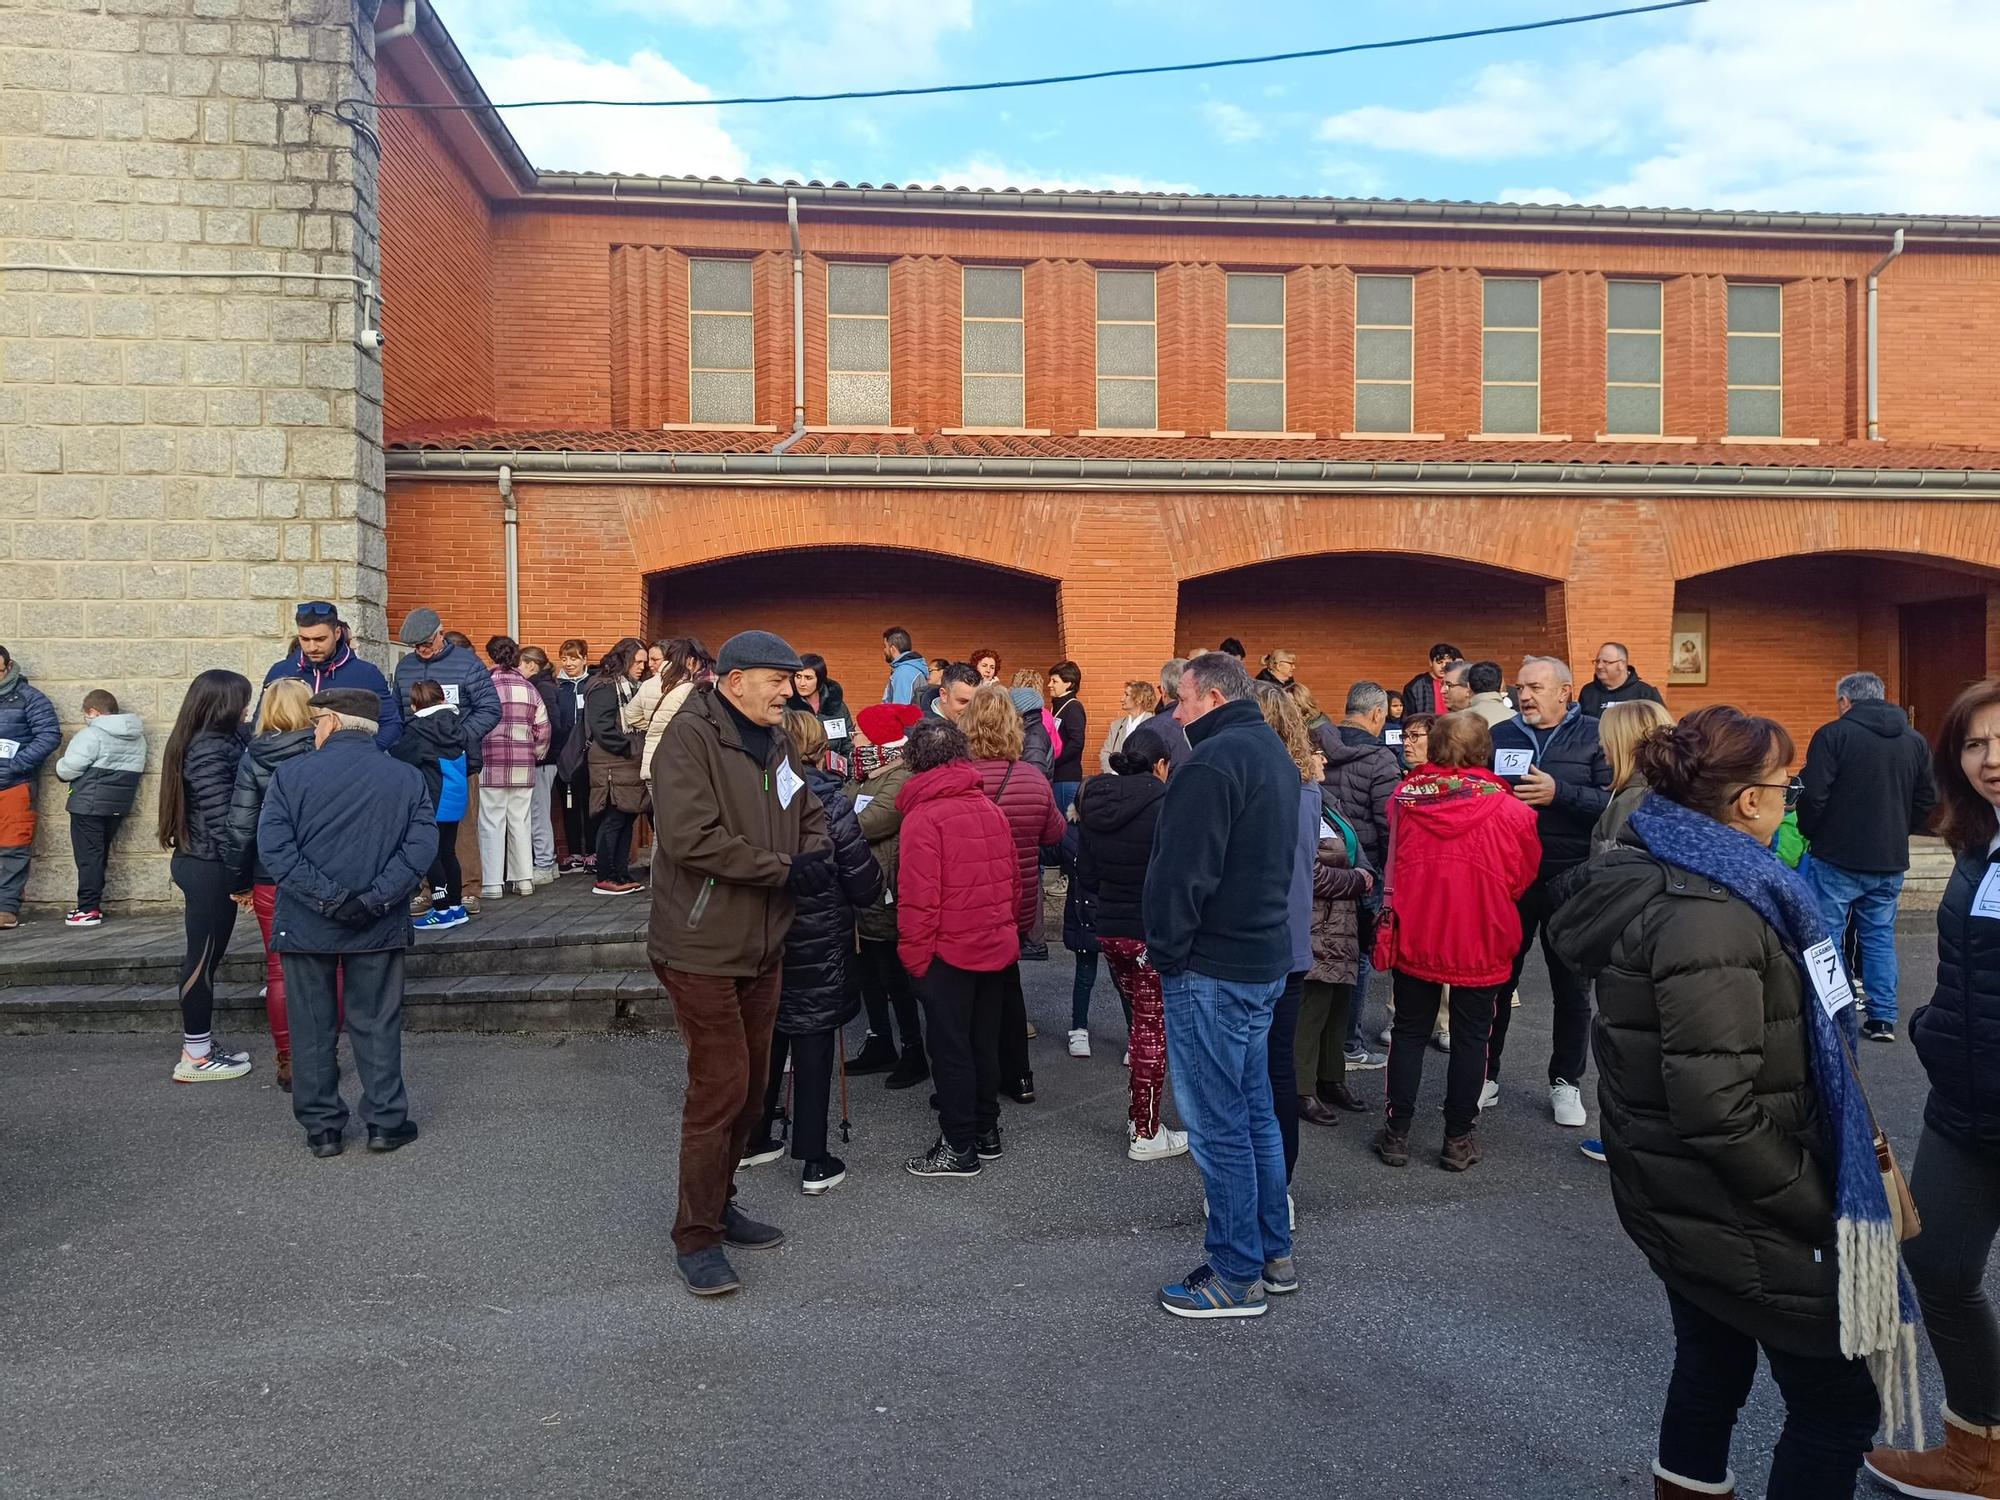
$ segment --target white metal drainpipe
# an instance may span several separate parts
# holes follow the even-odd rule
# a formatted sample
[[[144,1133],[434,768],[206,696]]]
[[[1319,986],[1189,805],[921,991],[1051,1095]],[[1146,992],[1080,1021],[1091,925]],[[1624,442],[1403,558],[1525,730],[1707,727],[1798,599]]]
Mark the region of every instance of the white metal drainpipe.
[[[787,194],[786,213],[792,254],[793,308],[794,422],[793,431],[772,449],[774,454],[784,454],[806,432],[804,325],[803,293],[804,289],[804,270],[796,196]]]
[[[376,30],[375,35],[378,42],[397,39],[410,35],[414,32],[420,12],[421,0],[404,0],[404,17],[394,26],[385,30]]]
[[[1891,249],[1886,256],[1871,269],[1866,280],[1867,396],[1867,440],[1881,441],[1879,429],[1879,347],[1878,324],[1879,280],[1881,274],[1904,250],[1905,231],[1900,227],[1894,231]]]
[[[503,503],[504,553],[507,629],[509,636],[518,642],[520,638],[518,543],[518,514],[511,467],[503,464],[498,471],[498,488]]]

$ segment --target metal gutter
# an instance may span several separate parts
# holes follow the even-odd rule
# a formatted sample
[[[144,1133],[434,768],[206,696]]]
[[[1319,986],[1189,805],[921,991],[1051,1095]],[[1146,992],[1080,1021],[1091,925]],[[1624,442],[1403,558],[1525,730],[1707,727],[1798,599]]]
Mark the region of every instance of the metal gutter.
[[[1402,461],[1046,458],[939,455],[612,452],[395,449],[385,455],[389,477],[492,476],[507,468],[518,481],[956,488],[1169,489],[1232,492],[1468,493],[1527,488],[1573,494],[1859,496],[1882,499],[1945,496],[2000,500],[2000,471],[1926,469]]]

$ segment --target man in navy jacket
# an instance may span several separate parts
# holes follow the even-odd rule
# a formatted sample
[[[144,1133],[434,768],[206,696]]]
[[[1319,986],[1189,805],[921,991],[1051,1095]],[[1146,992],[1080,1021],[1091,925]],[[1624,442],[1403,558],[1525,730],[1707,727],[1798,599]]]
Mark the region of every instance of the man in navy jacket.
[[[410,691],[416,682],[427,679],[438,682],[448,703],[457,710],[466,736],[468,781],[466,814],[461,823],[457,849],[467,890],[464,904],[469,913],[479,912],[478,889],[485,885],[478,835],[483,739],[499,725],[502,709],[487,667],[469,647],[448,642],[437,611],[418,607],[407,614],[397,639],[412,650],[395,665],[396,696],[406,716],[410,711]]]
[[[416,1138],[401,1074],[401,1019],[405,953],[413,938],[405,903],[423,881],[436,852],[437,836],[430,797],[420,770],[388,757],[376,745],[375,697],[363,689],[332,689],[311,698],[316,749],[281,764],[273,775],[258,822],[257,853],[278,889],[269,946],[280,955],[287,986],[293,1049],[293,1107],[315,1157],[339,1155],[348,1114],[339,1092],[337,1047],[341,1001],[363,1091],[360,1105],[371,1151],[392,1151]]]
[[[314,694],[333,688],[352,688],[370,691],[378,696],[378,744],[385,749],[395,742],[401,732],[402,714],[382,670],[353,651],[349,627],[340,618],[335,605],[326,601],[309,601],[296,606],[295,623],[299,645],[298,653],[276,662],[267,672],[262,685],[288,678],[303,680]]]

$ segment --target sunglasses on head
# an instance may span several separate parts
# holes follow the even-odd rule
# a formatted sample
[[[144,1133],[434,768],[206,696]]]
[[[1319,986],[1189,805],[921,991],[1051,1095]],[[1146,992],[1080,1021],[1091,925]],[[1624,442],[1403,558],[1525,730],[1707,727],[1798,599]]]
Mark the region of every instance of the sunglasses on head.
[[[337,617],[337,605],[327,601],[311,601],[297,605],[296,618],[300,623],[309,620],[331,619]]]

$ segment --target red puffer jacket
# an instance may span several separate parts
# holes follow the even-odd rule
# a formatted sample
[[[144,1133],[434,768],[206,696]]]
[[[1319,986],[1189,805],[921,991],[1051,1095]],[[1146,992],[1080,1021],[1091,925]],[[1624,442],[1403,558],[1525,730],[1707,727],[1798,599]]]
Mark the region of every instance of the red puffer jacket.
[[[1398,970],[1424,980],[1468,986],[1505,984],[1522,937],[1516,903],[1535,879],[1541,856],[1535,811],[1515,798],[1509,785],[1482,769],[1449,769],[1427,764],[1397,787],[1389,802],[1390,858],[1386,902],[1396,912]]]
[[[987,796],[998,804],[1010,827],[1019,862],[1018,927],[1023,937],[1032,929],[1035,903],[1040,897],[1040,848],[1062,844],[1067,822],[1056,805],[1051,784],[1039,768],[1029,762],[985,759],[973,761]]]
[[[899,958],[912,977],[922,979],[935,957],[965,971],[996,972],[1019,960],[1017,909],[1018,858],[1007,820],[982,789],[980,774],[973,764],[958,760],[911,777],[896,797],[901,820],[896,901]]]

